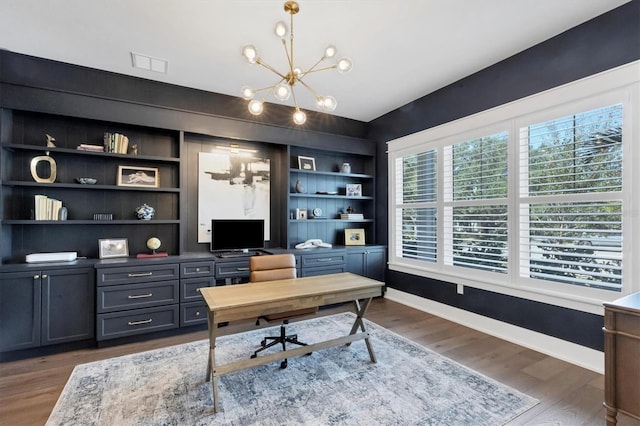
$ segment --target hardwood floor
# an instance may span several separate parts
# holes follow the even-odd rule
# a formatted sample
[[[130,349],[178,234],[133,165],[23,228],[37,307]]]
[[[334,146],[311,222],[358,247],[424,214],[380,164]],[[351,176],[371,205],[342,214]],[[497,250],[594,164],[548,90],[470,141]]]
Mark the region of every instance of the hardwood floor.
[[[510,423],[510,425],[605,425],[605,411],[602,405],[604,390],[604,380],[602,375],[590,371],[434,316],[385,299],[377,299],[368,310],[367,318],[376,323],[492,378],[515,388],[540,400],[538,405]],[[207,338],[206,330],[182,335],[99,349],[85,349],[23,360],[0,363],[0,425],[41,425],[45,423],[75,365],[146,350]],[[256,327],[252,322],[243,322],[220,329],[224,335]],[[640,422],[620,414],[617,423],[622,426],[640,425]],[[319,311],[321,316],[352,309],[349,305]]]

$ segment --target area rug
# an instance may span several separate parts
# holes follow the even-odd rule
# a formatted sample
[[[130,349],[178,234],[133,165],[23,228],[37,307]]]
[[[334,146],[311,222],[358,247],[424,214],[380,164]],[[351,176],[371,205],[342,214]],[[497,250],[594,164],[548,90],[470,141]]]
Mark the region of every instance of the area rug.
[[[315,352],[310,355],[289,359],[287,369],[280,369],[280,362],[231,373],[219,379],[220,412],[213,414],[211,384],[205,381],[208,344],[205,340],[76,366],[48,420],[47,425],[364,425],[501,425],[536,405],[537,400],[461,365],[367,320],[366,322],[378,363],[371,363],[364,341]],[[354,319],[354,314],[344,313],[291,323],[287,331],[297,333],[301,341],[312,343],[348,334]],[[219,364],[248,357],[256,348],[263,336],[279,333],[275,327],[220,337],[217,341],[216,357]]]

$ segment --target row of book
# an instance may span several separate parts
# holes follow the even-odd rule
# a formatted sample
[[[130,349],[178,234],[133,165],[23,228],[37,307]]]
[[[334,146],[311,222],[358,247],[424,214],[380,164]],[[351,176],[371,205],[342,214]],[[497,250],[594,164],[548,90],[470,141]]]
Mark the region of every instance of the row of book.
[[[50,198],[45,195],[35,194],[35,220],[60,220],[60,212],[63,206],[62,201],[56,199]]]
[[[364,215],[361,213],[344,213],[340,214],[340,219],[347,220],[351,220],[364,219]]]
[[[103,142],[104,142],[104,152],[126,154],[128,151],[128,147],[129,141],[128,137],[120,133],[116,133],[104,132]]]

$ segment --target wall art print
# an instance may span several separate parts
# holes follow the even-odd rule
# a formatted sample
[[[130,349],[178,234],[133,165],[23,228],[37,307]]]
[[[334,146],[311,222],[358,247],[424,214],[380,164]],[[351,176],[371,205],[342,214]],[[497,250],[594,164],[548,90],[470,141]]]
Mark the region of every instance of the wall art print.
[[[270,241],[270,160],[244,156],[232,153],[216,153],[200,152],[198,159],[198,243],[207,243],[211,242],[211,219],[263,219],[265,223],[265,241]]]

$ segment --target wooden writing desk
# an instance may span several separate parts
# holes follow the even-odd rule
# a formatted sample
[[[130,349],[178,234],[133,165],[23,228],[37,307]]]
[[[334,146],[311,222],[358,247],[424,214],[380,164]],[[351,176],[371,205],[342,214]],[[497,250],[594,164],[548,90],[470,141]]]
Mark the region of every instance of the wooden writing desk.
[[[206,376],[207,381],[212,380],[212,385],[214,412],[218,412],[218,396],[217,381],[219,376],[239,370],[269,363],[283,359],[307,354],[315,351],[364,339],[372,362],[377,362],[362,319],[373,297],[380,296],[384,283],[350,273],[340,273],[318,276],[216,287],[207,287],[199,289],[208,308],[208,321],[210,346]],[[356,315],[356,319],[348,335],[326,341],[264,355],[254,358],[249,358],[251,354],[247,354],[247,359],[220,366],[215,363],[216,332],[219,323],[244,319],[252,319],[264,315],[320,306],[353,301]],[[361,332],[356,333],[359,327]]]
[[[605,368],[605,393],[606,421],[608,426],[617,425],[617,413],[621,412],[635,419],[640,421],[640,291],[609,303],[605,303],[604,329],[605,348],[604,352]]]

